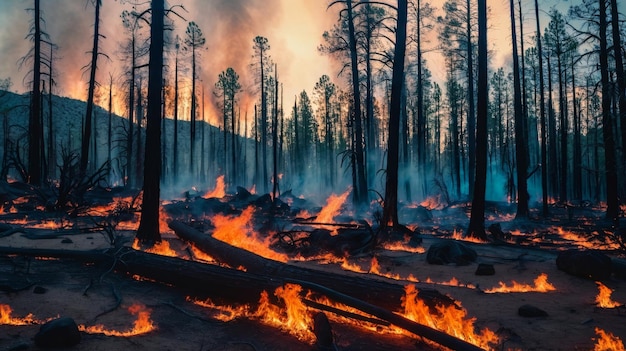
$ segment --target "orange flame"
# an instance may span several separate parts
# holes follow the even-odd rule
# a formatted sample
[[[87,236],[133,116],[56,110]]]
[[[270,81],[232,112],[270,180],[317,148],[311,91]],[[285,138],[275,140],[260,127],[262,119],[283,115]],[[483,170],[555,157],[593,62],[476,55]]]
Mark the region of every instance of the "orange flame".
[[[383,248],[387,250],[394,251],[405,251],[413,253],[424,253],[426,252],[425,248],[420,246],[418,247],[413,247],[401,242],[387,242],[383,244]]]
[[[187,296],[187,300],[191,302],[196,305],[216,311],[211,317],[224,322],[228,322],[240,317],[246,316],[250,316],[250,309],[248,305],[235,306],[225,305],[218,305],[214,303],[209,299],[202,301],[193,299]]]
[[[546,273],[541,273],[534,281],[534,285],[524,284],[520,284],[515,281],[509,286],[502,282],[499,282],[499,286],[483,291],[486,293],[501,293],[524,292],[544,292],[555,291],[556,289],[552,284],[548,282],[548,277]]]
[[[224,175],[217,176],[215,188],[213,190],[207,191],[203,197],[204,199],[215,198],[222,198],[226,195],[225,188]]]
[[[444,206],[441,203],[439,194],[438,196],[431,196],[420,202],[420,206],[421,206],[429,210],[433,210],[440,209]]]
[[[607,287],[600,282],[596,282],[599,288],[599,292],[595,300],[599,307],[604,308],[613,308],[621,306],[621,304],[612,300],[611,297],[613,290]]]
[[[342,207],[351,191],[350,189],[338,196],[332,193],[328,198],[325,206],[321,209],[316,218],[316,221],[322,223],[333,223],[333,218],[338,215],[341,208]]]
[[[132,329],[120,332],[115,330],[107,329],[102,325],[98,325],[87,327],[84,325],[78,325],[79,330],[91,334],[102,334],[109,336],[129,337],[148,333],[156,329],[156,327],[150,319],[150,313],[151,311],[141,304],[133,304],[127,309],[130,313],[137,316]]]
[[[259,318],[266,324],[284,328],[292,334],[297,336],[299,339],[313,341],[314,337],[309,328],[312,324],[312,320],[308,314],[306,305],[301,300],[299,295],[302,289],[301,286],[293,284],[287,284],[283,287],[278,287],[275,291],[274,295],[283,300],[285,304],[285,309],[281,309],[270,303],[267,292],[263,292],[259,301],[259,306],[256,315]]]
[[[178,255],[176,251],[171,248],[169,242],[165,240],[161,240],[163,241],[157,243],[153,246],[144,250],[143,251],[164,256],[173,257],[177,257]],[[132,248],[136,250],[142,250],[142,249],[137,238],[136,237],[133,243]]]
[[[477,334],[474,326],[475,318],[466,319],[467,311],[454,305],[448,307],[439,305],[436,307],[438,314],[431,314],[428,307],[417,296],[418,292],[414,285],[410,284],[405,287],[405,296],[402,300],[402,305],[404,309],[404,316],[414,321],[431,327],[485,349],[493,349],[493,345],[498,343],[499,339],[495,333],[487,328],[483,329]]]
[[[8,305],[0,304],[0,325],[10,325],[19,326],[37,324],[43,324],[48,320],[42,320],[36,319],[32,313],[27,314],[26,316],[21,318],[12,316],[12,312],[13,312],[12,308]]]
[[[288,262],[288,256],[274,251],[269,248],[271,239],[269,237],[264,239],[259,238],[257,233],[252,228],[251,220],[253,215],[254,207],[248,207],[237,217],[231,217],[218,214],[213,216],[211,220],[215,227],[213,237],[229,244],[254,253],[263,257],[274,260],[284,262]]]
[[[626,351],[624,344],[620,338],[616,336],[609,332],[605,332],[605,331],[601,329],[596,327],[595,331],[598,336],[594,349],[594,351]]]

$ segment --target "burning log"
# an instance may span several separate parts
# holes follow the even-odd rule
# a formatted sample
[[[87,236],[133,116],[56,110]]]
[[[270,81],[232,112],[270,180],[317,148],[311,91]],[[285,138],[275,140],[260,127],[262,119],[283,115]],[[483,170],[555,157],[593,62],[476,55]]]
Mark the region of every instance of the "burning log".
[[[364,275],[352,274],[340,274],[329,272],[325,272],[308,268],[295,266],[267,259],[245,250],[235,247],[216,239],[209,235],[198,231],[180,222],[173,221],[168,225],[183,240],[192,242],[195,247],[211,256],[219,262],[224,263],[232,267],[245,267],[248,272],[273,277],[277,279],[297,279],[331,287],[337,291],[391,310],[399,310],[401,298],[405,295],[404,288],[401,284],[375,279],[368,278]],[[420,289],[419,298],[426,302],[434,310],[436,305],[451,305],[455,302],[435,289],[424,288]]]

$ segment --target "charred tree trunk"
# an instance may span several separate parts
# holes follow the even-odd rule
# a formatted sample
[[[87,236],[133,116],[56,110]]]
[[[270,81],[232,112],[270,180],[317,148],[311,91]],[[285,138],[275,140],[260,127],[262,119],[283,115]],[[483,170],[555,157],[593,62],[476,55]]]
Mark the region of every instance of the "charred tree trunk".
[[[473,190],[475,177],[476,163],[476,123],[474,95],[474,75],[473,52],[473,46],[471,38],[472,33],[471,18],[471,0],[467,0],[467,17],[466,19],[467,51],[468,89],[467,96],[468,104],[467,126],[468,140],[468,152],[469,156],[468,173],[469,194],[470,198],[473,197]]]
[[[389,120],[387,165],[385,194],[381,225],[395,227],[399,226],[398,219],[398,177],[400,120],[402,112],[402,96],[404,81],[404,68],[406,45],[406,31],[408,12],[408,8],[407,0],[398,0],[398,8],[396,32],[392,79],[390,115]]]
[[[476,140],[476,173],[470,221],[469,227],[467,232],[468,236],[482,239],[486,239],[486,234],[484,226],[485,201],[487,170],[487,156],[488,146],[487,142],[488,138],[487,134],[488,104],[488,83],[487,60],[487,11],[486,0],[478,0],[478,79]]]
[[[526,128],[526,121],[523,114],[522,97],[520,77],[519,61],[517,49],[517,41],[515,19],[515,13],[513,0],[510,0],[511,29],[512,33],[514,89],[514,105],[515,127],[515,150],[517,170],[517,207],[516,218],[527,218],[529,214],[528,202],[527,179],[527,142],[525,130]]]
[[[173,115],[174,113],[173,147],[172,174],[172,178],[174,183],[176,183],[178,179],[178,124],[179,102],[179,84],[178,75],[179,71],[178,62],[178,57],[180,45],[179,43],[179,39],[177,36],[176,41],[175,71],[174,86],[174,108]]]
[[[599,59],[601,75],[602,95],[602,114],[603,134],[605,157],[605,169],[606,173],[605,177],[607,197],[607,203],[606,218],[617,222],[620,211],[618,197],[618,184],[616,164],[615,146],[615,142],[613,130],[613,122],[611,116],[611,89],[609,79],[607,33],[606,4],[605,0],[599,0],[599,18],[599,34],[600,44]]]
[[[346,4],[350,52],[352,80],[353,98],[353,107],[354,139],[354,154],[356,170],[356,182],[354,185],[354,198],[355,204],[363,204],[367,203],[368,197],[367,181],[365,173],[365,165],[363,149],[363,135],[361,117],[361,101],[359,75],[356,38],[354,25],[354,21],[352,0],[346,0]]]
[[[541,33],[540,28],[539,9],[538,0],[535,0],[536,32],[539,69],[540,103],[540,114],[541,136],[541,173],[542,195],[542,215],[546,218],[548,215],[548,178],[547,155],[547,142],[545,102],[543,58]]]
[[[33,43],[34,47],[33,52],[33,76],[29,118],[28,147],[28,177],[27,181],[31,184],[36,185],[41,185],[42,181],[41,176],[41,131],[42,127],[40,122],[41,106],[41,92],[40,88],[41,76],[41,35],[40,0],[35,0],[34,5],[34,26]]]
[[[622,50],[623,49],[620,34],[619,17],[617,0],[611,0],[611,12],[612,34],[614,55],[619,92],[618,97],[620,122],[621,124],[622,152],[622,159],[623,167],[626,167],[626,75],[624,71],[623,55]]]
[[[98,47],[100,35],[99,31],[100,17],[100,12],[101,0],[95,0],[95,12],[94,29],[91,64],[89,82],[88,94],[86,103],[87,105],[85,117],[85,121],[81,146],[80,171],[82,176],[86,175],[89,158],[89,147],[91,138],[92,120],[93,114],[94,96],[96,81],[97,59],[99,55],[98,51],[100,47]]]
[[[151,35],[149,69],[148,96],[148,105],[145,155],[144,160],[144,178],[142,210],[140,223],[136,237],[141,242],[149,245],[161,241],[159,226],[160,176],[161,172],[161,137],[160,122],[162,101],[161,100],[161,91],[163,79],[163,55],[164,33],[164,0],[152,0],[152,20],[150,29]]]

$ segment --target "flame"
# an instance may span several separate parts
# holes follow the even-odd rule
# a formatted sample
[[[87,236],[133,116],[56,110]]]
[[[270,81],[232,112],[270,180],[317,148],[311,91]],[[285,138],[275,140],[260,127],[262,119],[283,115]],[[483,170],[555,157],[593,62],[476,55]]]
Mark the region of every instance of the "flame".
[[[213,310],[215,312],[212,316],[212,318],[219,320],[223,322],[228,322],[233,320],[239,317],[250,316],[250,307],[247,305],[236,306],[224,305],[218,305],[214,303],[209,299],[203,301],[194,299],[187,297],[187,301],[189,301],[196,305]]]
[[[499,287],[495,287],[484,291],[486,293],[501,293],[524,292],[544,292],[555,291],[556,289],[552,284],[548,282],[548,277],[546,273],[541,273],[534,281],[534,285],[524,284],[520,284],[515,281],[509,286],[502,282],[499,282]]]
[[[626,351],[624,344],[620,338],[616,336],[609,332],[605,332],[605,331],[601,329],[596,327],[595,331],[598,336],[594,349],[594,351]]]
[[[613,290],[607,287],[600,282],[596,282],[599,288],[599,292],[595,300],[598,306],[602,308],[614,308],[623,305],[612,300],[611,297]]]
[[[163,240],[155,244],[151,247],[144,250],[143,251],[154,254],[171,257],[177,257],[178,255],[176,251],[171,248],[169,242],[165,240]],[[132,248],[136,250],[142,250],[142,249],[137,238],[136,237],[133,243]]]
[[[216,262],[216,260],[212,257],[199,249],[193,245],[191,245],[190,248],[195,258],[203,261],[210,262]]]
[[[55,220],[43,220],[36,223],[35,223],[28,226],[32,228],[45,229],[57,230],[62,228],[64,224],[60,223],[56,223],[58,222]]]
[[[453,231],[452,239],[457,240],[478,243],[482,243],[486,242],[480,239],[468,236],[464,236],[463,231],[461,230],[457,230],[456,227]]]
[[[405,251],[413,253],[424,253],[426,252],[425,248],[420,246],[418,247],[413,247],[401,242],[387,242],[383,244],[383,248],[387,250],[394,251]]]
[[[429,210],[435,210],[443,208],[443,204],[441,204],[440,195],[436,195],[438,196],[431,196],[422,201],[419,205]]]
[[[466,310],[454,305],[450,306],[436,306],[438,314],[432,314],[427,306],[417,297],[418,291],[412,283],[405,287],[405,296],[402,300],[402,305],[404,309],[404,316],[414,321],[431,327],[485,349],[493,349],[493,345],[498,343],[499,339],[495,333],[486,327],[477,334],[474,326],[475,318],[466,318],[467,314]]]
[[[256,184],[253,184],[251,188],[250,187],[249,191],[251,194],[256,194]]]
[[[252,228],[251,220],[253,215],[254,207],[248,207],[237,217],[231,217],[218,214],[214,215],[211,220],[215,227],[213,237],[229,244],[254,253],[268,259],[284,262],[288,262],[288,256],[274,251],[269,248],[270,244],[270,237],[263,239],[259,238],[258,235]]]
[[[79,330],[91,334],[102,334],[109,336],[129,337],[148,333],[156,329],[156,327],[150,319],[150,315],[151,311],[141,304],[133,304],[127,309],[130,313],[137,316],[132,329],[120,332],[115,330],[107,329],[102,325],[98,325],[87,327],[84,325],[78,325]]]
[[[168,223],[168,221],[172,219],[171,218],[167,212],[165,210],[163,206],[159,206],[159,230],[161,234],[166,233],[173,233],[173,231],[169,228]]]
[[[0,304],[0,325],[11,325],[18,326],[38,324],[42,324],[46,322],[46,320],[42,320],[36,319],[32,313],[27,314],[26,316],[21,318],[12,316],[12,312],[13,312],[12,308],[8,305]]]
[[[219,175],[216,180],[216,184],[214,189],[206,192],[202,197],[205,199],[212,198],[222,198],[226,195],[225,188],[224,175]]]
[[[332,193],[328,198],[325,206],[321,209],[316,218],[316,221],[320,223],[334,223],[333,218],[338,215],[341,208],[342,207],[351,191],[350,188],[342,194],[338,196]]]
[[[557,227],[557,232],[559,236],[565,240],[572,241],[578,246],[590,249],[596,249],[600,246],[608,247],[606,248],[611,249],[619,249],[620,245],[617,243],[613,243],[609,242],[599,245],[596,243],[591,242],[585,237],[581,235],[565,229],[561,227]]]

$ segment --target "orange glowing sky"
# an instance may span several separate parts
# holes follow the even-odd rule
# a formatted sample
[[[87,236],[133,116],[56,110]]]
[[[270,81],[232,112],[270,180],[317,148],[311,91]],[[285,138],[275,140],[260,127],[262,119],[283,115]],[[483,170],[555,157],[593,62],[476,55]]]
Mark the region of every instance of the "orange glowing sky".
[[[337,21],[337,9],[327,10],[328,0],[169,0],[170,4],[183,4],[188,12],[182,14],[186,20],[197,22],[207,39],[207,44],[199,59],[201,70],[199,78],[207,96],[207,114],[211,114],[212,92],[219,73],[232,66],[241,77],[244,93],[241,98],[241,111],[252,114],[256,90],[250,67],[253,52],[252,41],[256,35],[267,36],[271,48],[269,53],[278,65],[279,81],[283,82],[285,106],[291,106],[295,95],[305,89],[311,96],[314,85],[322,74],[328,74],[336,83],[343,84],[346,78],[338,77],[338,66],[328,57],[320,54],[317,49],[322,40],[322,33]],[[57,94],[82,99],[86,96],[87,76],[80,68],[89,63],[93,16],[92,0],[40,0],[46,28],[52,41],[59,45],[57,68],[59,72]],[[32,7],[33,0],[1,0],[0,5],[0,78],[12,77],[14,91],[23,92],[28,89],[29,69],[27,65],[18,70],[18,61],[31,48],[31,43],[24,39],[29,29],[31,15],[25,9]],[[102,51],[111,56],[111,61],[100,58],[98,76],[101,81],[106,81],[110,73],[119,76],[123,72],[117,52],[123,39],[123,30],[119,16],[123,9],[130,9],[129,0],[103,0],[102,13]],[[488,38],[493,57],[490,66],[494,69],[510,62],[510,28],[508,22],[508,0],[496,0],[487,2],[491,9]],[[523,11],[526,18],[525,27],[526,47],[534,46],[529,41],[534,32],[534,9],[532,1],[523,1]],[[435,80],[442,81],[444,77],[444,68],[438,52],[430,52],[425,57]],[[554,0],[541,0],[540,5],[545,13],[557,3],[564,14],[573,2],[558,2]],[[183,36],[187,23],[177,18],[175,33]],[[438,44],[431,33],[431,39],[422,46],[428,51]],[[440,15],[443,0],[435,0],[430,3]],[[190,75],[188,71],[181,73],[182,81]],[[547,26],[547,18],[542,18],[542,29]],[[620,1],[620,8],[626,6]]]

